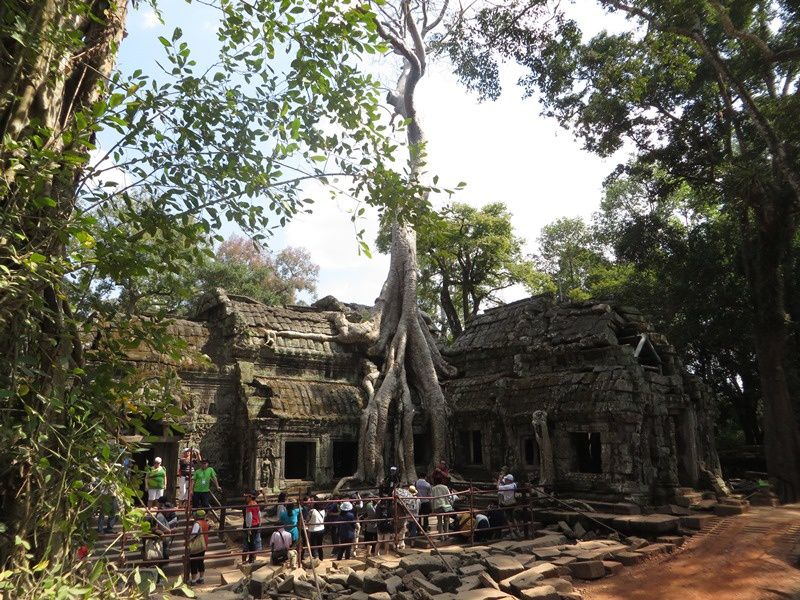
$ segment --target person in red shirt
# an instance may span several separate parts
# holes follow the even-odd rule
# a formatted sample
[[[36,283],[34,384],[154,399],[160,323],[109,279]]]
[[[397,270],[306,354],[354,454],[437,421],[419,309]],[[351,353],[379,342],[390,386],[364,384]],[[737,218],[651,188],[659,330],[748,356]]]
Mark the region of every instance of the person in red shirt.
[[[450,478],[449,469],[445,461],[441,460],[436,468],[432,472],[430,480],[432,485],[450,485]]]
[[[242,560],[249,563],[254,562],[257,552],[262,552],[262,543],[260,525],[260,508],[255,499],[257,493],[248,491],[245,495],[246,505],[244,511],[244,516],[243,549],[245,553]]]

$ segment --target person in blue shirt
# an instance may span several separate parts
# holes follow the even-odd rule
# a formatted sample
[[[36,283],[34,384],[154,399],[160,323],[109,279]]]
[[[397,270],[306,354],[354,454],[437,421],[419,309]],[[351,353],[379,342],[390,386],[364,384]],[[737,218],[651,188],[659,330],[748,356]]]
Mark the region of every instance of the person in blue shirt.
[[[295,500],[288,503],[285,511],[279,513],[279,519],[281,523],[285,525],[286,532],[289,532],[292,538],[292,542],[296,542],[299,538],[299,533],[297,525],[298,521],[299,509]]]
[[[338,532],[339,543],[344,545],[336,548],[337,556],[337,560],[350,559],[353,545],[355,541],[356,520],[352,503],[346,501],[341,504],[339,517]]]

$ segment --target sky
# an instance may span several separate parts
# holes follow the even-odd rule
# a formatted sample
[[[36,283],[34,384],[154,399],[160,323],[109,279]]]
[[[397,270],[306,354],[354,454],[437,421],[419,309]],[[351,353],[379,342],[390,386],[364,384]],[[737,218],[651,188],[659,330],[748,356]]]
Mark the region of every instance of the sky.
[[[438,175],[444,188],[466,181],[467,187],[453,196],[453,200],[478,206],[497,201],[505,202],[512,214],[516,234],[526,240],[524,253],[534,253],[540,228],[558,218],[579,216],[589,219],[599,206],[604,178],[626,157],[620,154],[605,160],[581,149],[581,145],[552,119],[541,116],[539,104],[534,98],[522,99],[522,91],[514,85],[520,72],[511,64],[501,71],[504,93],[498,101],[481,103],[458,83],[445,62],[433,63],[417,89],[417,106],[428,142],[428,173]],[[371,304],[379,292],[388,270],[388,257],[374,252],[371,259],[359,253],[354,228],[349,212],[354,207],[345,200],[333,201],[321,186],[312,186],[306,191],[316,199],[313,214],[298,216],[272,239],[269,247],[276,252],[286,246],[305,246],[320,269],[317,298],[331,294],[344,301]],[[190,6],[179,0],[161,1],[163,24],[153,10],[145,6],[131,14],[117,65],[126,72],[140,67],[146,74],[157,74],[157,62],[162,50],[157,36],[168,36],[175,27],[180,27],[193,53],[201,64],[211,59],[216,48],[214,9],[193,2]],[[592,0],[579,0],[568,8],[587,34],[598,33],[600,26],[623,27],[622,20],[611,20]],[[376,213],[368,212],[358,227],[366,229],[366,241],[373,242],[377,226]],[[507,289],[503,300],[512,301],[526,296],[524,288]],[[389,70],[380,73],[382,79],[390,83],[394,75]],[[222,232],[224,236],[235,232],[230,228]]]

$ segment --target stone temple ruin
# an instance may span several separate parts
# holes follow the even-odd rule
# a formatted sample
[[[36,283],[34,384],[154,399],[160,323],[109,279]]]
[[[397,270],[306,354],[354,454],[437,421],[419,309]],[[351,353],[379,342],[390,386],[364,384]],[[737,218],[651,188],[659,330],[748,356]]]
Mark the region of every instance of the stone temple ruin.
[[[686,370],[665,337],[656,333],[636,309],[591,302],[558,304],[539,296],[488,310],[470,323],[461,337],[443,352],[460,374],[442,385],[453,414],[454,469],[466,478],[488,481],[504,465],[561,493],[596,500],[630,500],[647,504],[668,501],[683,487],[710,486],[719,478],[719,464],[713,442],[713,396],[704,384]],[[183,439],[163,434],[153,446],[173,473],[179,445],[196,444],[215,466],[222,485],[232,490],[246,488],[324,487],[355,471],[360,416],[378,372],[362,344],[350,343],[340,324],[362,321],[367,307],[344,305],[329,296],[311,307],[272,307],[219,291],[204,298],[192,318],[175,320],[170,329],[188,343],[185,358],[178,365],[185,416]],[[420,410],[414,420],[415,457],[421,471],[431,462],[428,428]],[[150,355],[131,355],[137,362],[153,361]]]

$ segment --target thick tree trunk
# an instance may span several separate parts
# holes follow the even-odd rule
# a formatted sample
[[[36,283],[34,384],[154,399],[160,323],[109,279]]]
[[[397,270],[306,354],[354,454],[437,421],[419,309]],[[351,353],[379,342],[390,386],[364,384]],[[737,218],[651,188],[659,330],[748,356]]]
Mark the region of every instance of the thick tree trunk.
[[[423,422],[430,441],[432,460],[450,460],[452,449],[448,424],[450,412],[438,381],[438,374],[452,374],[452,369],[441,357],[435,341],[420,314],[417,303],[417,273],[416,234],[412,224],[400,222],[396,217],[393,221],[390,270],[375,307],[375,318],[379,331],[377,341],[370,350],[373,355],[383,358],[380,381],[374,395],[365,407],[360,426],[358,467],[355,475],[340,481],[336,488],[353,479],[375,482],[383,478],[387,438],[392,431],[394,438],[394,456],[403,481],[416,481],[413,436],[413,425],[416,397],[423,412]],[[403,27],[387,27],[378,19],[378,32],[405,61],[395,89],[386,97],[396,114],[407,121],[410,183],[415,186],[419,180],[424,150],[424,138],[415,107],[415,89],[425,70],[426,55],[423,39],[427,31],[425,26],[418,28],[413,18],[410,0],[401,0],[399,10]],[[410,42],[399,36],[401,30],[407,32]],[[396,423],[390,423],[391,414]]]
[[[750,198],[750,205],[758,216],[756,228],[749,221],[750,214],[744,214],[742,219],[745,260],[754,306],[754,335],[764,407],[763,431],[767,470],[783,503],[800,500],[800,428],[796,419],[786,371],[788,330],[784,291],[783,259],[794,230],[790,215],[781,214],[776,208],[780,204],[771,201],[763,192]]]
[[[450,286],[450,280],[443,278],[441,291],[440,292],[440,300],[451,332],[454,338],[460,336],[463,330],[457,311],[453,303],[449,288]]]
[[[127,0],[97,0],[85,4],[62,0],[17,1],[8,6],[8,14],[17,14],[28,27],[22,43],[9,35],[1,40],[7,57],[0,60],[0,128],[5,140],[20,144],[4,144],[0,151],[5,186],[0,192],[0,229],[22,233],[11,240],[12,251],[0,249],[0,262],[12,266],[9,278],[20,277],[4,300],[0,317],[0,354],[9,360],[11,368],[0,376],[0,387],[12,388],[17,357],[23,357],[38,376],[29,388],[37,392],[8,407],[1,425],[8,430],[21,429],[19,447],[5,449],[0,472],[0,503],[9,532],[0,539],[0,564],[18,558],[23,563],[24,546],[10,543],[16,536],[32,543],[33,562],[45,557],[53,564],[60,564],[71,551],[66,516],[68,501],[50,489],[57,481],[32,481],[34,468],[26,454],[46,439],[35,423],[69,424],[63,406],[71,384],[71,368],[81,366],[81,342],[63,293],[58,272],[34,279],[16,272],[14,257],[37,253],[53,259],[49,264],[58,265],[64,258],[67,228],[75,206],[74,184],[77,168],[72,161],[44,166],[45,172],[32,165],[31,155],[39,149],[29,138],[35,133],[56,158],[64,152],[85,153],[83,131],[75,132],[75,113],[90,110],[102,92],[100,82],[111,73],[127,14]],[[54,438],[50,461],[55,471],[61,459],[65,474],[72,471],[69,455],[65,456]],[[55,201],[55,206],[39,206],[33,200],[48,196]],[[27,409],[41,418],[16,421],[14,415],[25,414]],[[53,532],[32,540],[33,530]],[[66,43],[66,35],[72,36],[74,42]]]

